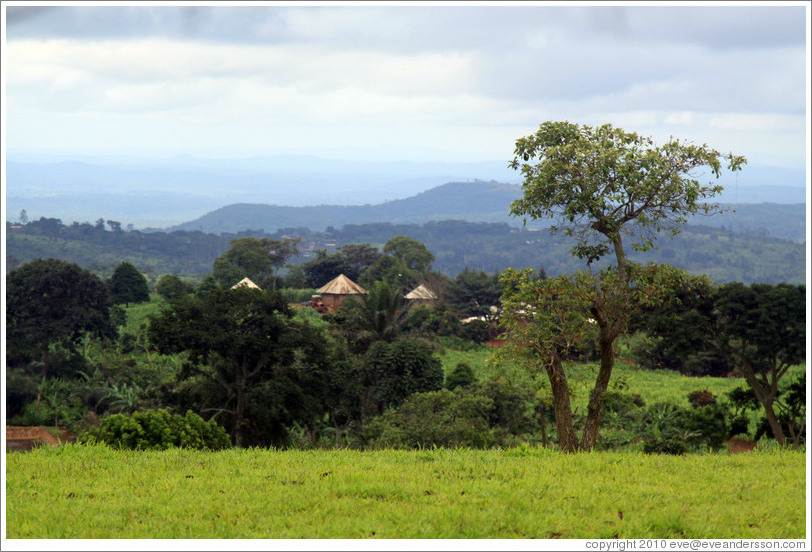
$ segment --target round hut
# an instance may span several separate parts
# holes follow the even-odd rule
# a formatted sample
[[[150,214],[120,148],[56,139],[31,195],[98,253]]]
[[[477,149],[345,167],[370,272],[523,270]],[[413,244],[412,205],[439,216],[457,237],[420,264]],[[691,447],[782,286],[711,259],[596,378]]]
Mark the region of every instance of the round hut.
[[[332,313],[347,297],[355,295],[364,295],[367,293],[365,289],[351,280],[343,274],[341,274],[317,290],[325,307]]]

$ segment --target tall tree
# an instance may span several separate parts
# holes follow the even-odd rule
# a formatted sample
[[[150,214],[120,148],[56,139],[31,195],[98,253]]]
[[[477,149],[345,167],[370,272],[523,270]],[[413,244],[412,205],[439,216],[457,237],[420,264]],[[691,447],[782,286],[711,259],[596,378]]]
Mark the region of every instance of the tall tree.
[[[115,330],[110,322],[109,311],[112,303],[108,287],[99,277],[72,263],[51,259],[33,261],[22,265],[7,275],[6,284],[6,323],[7,353],[22,359],[42,358],[47,368],[49,344],[56,343],[75,344],[86,332],[100,337],[115,338]]]
[[[432,264],[435,259],[434,254],[429,251],[423,243],[405,236],[394,236],[384,245],[383,252],[396,258],[403,261],[408,268],[420,274],[424,274],[430,270]]]
[[[146,277],[132,264],[128,262],[122,262],[117,266],[108,282],[115,304],[125,303],[128,306],[130,302],[137,303],[149,301],[149,287]]]
[[[231,248],[226,252],[215,259],[212,273],[219,284],[225,287],[230,287],[246,277],[250,278],[258,285],[264,289],[276,289],[276,272],[284,266],[287,259],[298,254],[298,248],[299,238],[278,240],[263,238],[244,237],[230,241]]]
[[[482,316],[490,321],[495,318],[492,307],[499,307],[502,290],[498,273],[490,274],[483,271],[472,271],[466,269],[449,282],[446,290],[445,297],[451,307],[467,316]]]
[[[277,443],[282,440],[285,432],[284,425],[294,419],[313,420],[322,407],[320,392],[328,378],[324,372],[329,366],[322,340],[309,325],[295,321],[284,299],[279,293],[239,287],[235,289],[215,289],[202,298],[187,296],[174,302],[159,315],[151,318],[148,333],[151,342],[163,353],[188,352],[190,363],[185,375],[195,384],[203,402],[210,408],[227,415],[235,444],[240,447],[255,441],[250,438],[272,426],[272,438]]]
[[[574,296],[589,292],[591,317],[598,325],[601,359],[599,371],[589,401],[583,437],[579,445],[573,439],[567,443],[565,450],[591,450],[595,445],[604,407],[603,396],[608,386],[615,359],[617,341],[627,330],[635,293],[632,287],[634,269],[627,259],[624,238],[630,238],[632,249],[644,251],[650,249],[657,234],[662,231],[675,236],[690,216],[699,212],[710,214],[719,211],[719,206],[709,201],[722,190],[721,186],[698,181],[693,172],[705,169],[718,179],[725,159],[730,170],[739,170],[746,161],[743,157],[722,154],[706,145],[698,146],[672,138],[660,147],[649,138],[608,125],[594,127],[564,122],[545,122],[535,134],[518,139],[511,167],[521,171],[523,196],[511,204],[511,215],[534,219],[554,218],[552,230],[576,238],[571,253],[588,265],[609,254],[614,256],[614,266],[599,273],[597,280],[578,276],[566,287]],[[553,386],[554,400],[563,403],[568,399],[569,388],[564,372],[549,375]],[[510,284],[517,288],[528,273],[516,273],[517,279]]]

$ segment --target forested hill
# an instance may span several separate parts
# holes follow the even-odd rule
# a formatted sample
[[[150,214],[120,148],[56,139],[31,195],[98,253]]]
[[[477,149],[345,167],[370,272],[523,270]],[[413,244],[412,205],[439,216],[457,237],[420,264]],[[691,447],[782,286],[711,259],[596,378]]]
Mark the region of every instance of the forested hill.
[[[349,206],[327,205],[300,207],[242,203],[225,206],[192,221],[169,228],[168,231],[199,231],[216,234],[241,232],[250,230],[272,233],[284,228],[308,228],[315,231],[321,231],[346,225],[385,222],[396,224],[421,224],[431,221],[456,220],[471,222],[505,223],[515,227],[522,226],[523,220],[509,215],[510,203],[521,196],[521,186],[494,182],[475,181],[449,183],[426,191],[409,198],[372,205]],[[689,223],[797,241],[805,239],[805,214],[804,191],[801,187],[791,194],[784,189],[779,193],[783,199],[796,197],[799,202],[794,204],[780,203],[747,203],[747,199],[765,197],[763,188],[742,189],[722,196],[722,200],[741,199],[740,203],[727,203],[728,212],[710,217],[698,216]],[[530,221],[529,227],[542,228],[549,225]]]
[[[465,220],[471,222],[509,222],[508,212],[510,203],[521,196],[520,186],[499,183],[475,181],[447,183],[405,199],[396,200],[374,205],[323,205],[300,207],[242,203],[229,205],[211,212],[195,220],[169,228],[168,230],[200,231],[213,233],[238,232],[249,230],[273,232],[283,228],[304,227],[317,231],[323,231],[330,227],[338,228],[346,224],[358,224],[384,222],[418,224],[434,220]]]
[[[553,276],[582,268],[569,253],[570,243],[562,236],[553,236],[546,230],[530,231],[500,223],[474,223],[459,221],[436,221],[420,225],[384,223],[349,224],[329,232],[311,232],[305,228],[291,229],[270,234],[255,232],[221,235],[198,232],[158,232],[122,231],[118,225],[111,231],[105,230],[104,223],[63,225],[58,219],[42,219],[23,225],[6,224],[7,270],[38,258],[56,258],[76,263],[107,278],[121,261],[131,262],[154,282],[163,274],[171,273],[198,279],[211,272],[214,260],[229,249],[230,240],[242,236],[281,238],[283,234],[301,236],[301,256],[292,262],[298,264],[307,260],[319,249],[333,251],[341,245],[367,243],[380,247],[394,236],[404,235],[424,243],[435,256],[434,269],[454,277],[465,268],[495,272],[510,267],[543,267],[548,275]],[[720,283],[738,281],[748,284],[756,282],[774,284],[781,282],[799,284],[805,282],[806,248],[804,244],[767,236],[761,232],[737,233],[727,228],[712,228],[705,226],[689,226],[673,240],[662,238],[659,250],[630,255],[641,262],[667,263],[694,273],[705,273]]]

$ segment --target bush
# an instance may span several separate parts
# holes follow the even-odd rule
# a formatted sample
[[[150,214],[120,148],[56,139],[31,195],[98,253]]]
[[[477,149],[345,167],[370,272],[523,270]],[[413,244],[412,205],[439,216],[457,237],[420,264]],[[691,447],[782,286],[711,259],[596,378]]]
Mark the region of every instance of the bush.
[[[425,393],[415,393],[408,397],[400,407],[372,420],[365,428],[365,438],[368,446],[375,448],[391,447],[398,448],[415,448],[432,446],[485,448],[510,445],[522,440],[522,434],[534,433],[538,430],[537,399],[532,391],[492,380],[457,388],[453,391],[446,389]]]
[[[472,396],[458,395],[446,389],[434,392],[413,394],[395,411],[391,411],[373,420],[367,427],[367,437],[370,445],[374,448],[388,447],[403,448],[414,448],[436,446],[486,448],[492,446],[495,440],[488,427],[487,412],[494,406],[491,400],[481,396]]]
[[[604,393],[603,398],[605,405],[605,412],[623,414],[636,408],[640,408],[645,406],[645,402],[641,395],[612,391]]]
[[[707,390],[700,390],[689,393],[687,397],[689,401],[693,408],[696,408],[709,405],[716,404],[716,396]]]
[[[667,438],[656,438],[645,442],[643,447],[643,451],[648,454],[659,454],[680,455],[688,452],[688,447],[686,443],[677,439]]]
[[[458,387],[466,386],[476,382],[476,378],[472,369],[468,364],[460,362],[446,378],[445,385],[446,388],[452,391]]]
[[[727,409],[717,404],[711,404],[688,409],[681,409],[677,414],[674,421],[674,429],[684,435],[686,442],[690,445],[698,446],[703,444],[713,449],[720,448],[730,435],[730,427],[727,420],[728,416]]]
[[[185,416],[170,413],[163,409],[135,413],[130,416],[115,414],[104,418],[99,428],[90,430],[82,436],[81,441],[86,442],[97,440],[115,447],[138,450],[157,449],[166,449],[174,447],[208,450],[219,450],[231,447],[230,440],[224,429],[213,421],[206,422],[198,415],[188,410]]]
[[[491,330],[490,325],[487,321],[477,319],[463,324],[461,326],[457,333],[458,336],[464,339],[472,341],[476,343],[482,343],[489,340],[491,336]]]

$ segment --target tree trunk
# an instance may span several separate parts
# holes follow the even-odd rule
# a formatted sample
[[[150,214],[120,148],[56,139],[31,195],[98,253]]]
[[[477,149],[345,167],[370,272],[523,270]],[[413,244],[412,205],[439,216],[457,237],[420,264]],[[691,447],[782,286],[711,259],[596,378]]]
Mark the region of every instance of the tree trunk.
[[[540,425],[542,441],[542,445],[546,448],[548,446],[546,426],[546,408],[544,404],[543,399],[540,406]]]
[[[573,420],[568,383],[558,353],[554,351],[549,362],[545,366],[551,385],[559,445],[563,451],[571,453],[577,452],[579,448],[573,425]]]
[[[786,440],[780,423],[773,407],[774,400],[777,393],[776,384],[768,388],[760,383],[751,364],[742,358],[741,368],[747,380],[757,399],[761,404],[765,410],[765,414],[776,441],[779,445],[784,446]]]
[[[244,421],[245,399],[245,373],[237,360],[233,360],[235,372],[236,405],[234,411],[234,430],[235,446],[242,448],[244,441],[243,429]]]
[[[601,326],[600,330],[599,341],[601,357],[601,363],[598,375],[588,404],[587,417],[581,444],[582,450],[591,451],[595,447],[604,408],[603,396],[607,389],[614,364],[615,356],[614,344],[615,338],[607,327]]]

